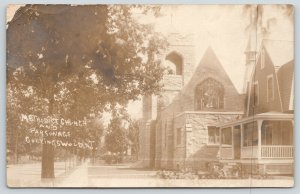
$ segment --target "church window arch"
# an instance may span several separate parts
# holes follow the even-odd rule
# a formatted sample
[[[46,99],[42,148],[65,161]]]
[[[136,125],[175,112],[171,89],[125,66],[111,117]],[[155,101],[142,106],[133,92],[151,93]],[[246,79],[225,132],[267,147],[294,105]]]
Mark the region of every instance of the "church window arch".
[[[218,81],[212,78],[207,78],[196,86],[195,91],[195,110],[204,110],[223,109],[224,107],[224,88],[222,84]]]
[[[166,74],[181,75],[183,74],[183,59],[181,55],[174,51],[172,52],[171,52],[166,56],[165,60]]]

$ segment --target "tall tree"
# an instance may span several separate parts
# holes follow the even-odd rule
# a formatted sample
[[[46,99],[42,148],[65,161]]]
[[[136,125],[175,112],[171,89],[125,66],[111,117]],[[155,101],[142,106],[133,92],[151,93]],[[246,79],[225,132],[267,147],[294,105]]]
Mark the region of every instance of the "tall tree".
[[[136,156],[137,157],[139,149],[139,122],[136,120],[131,120],[129,121],[128,134],[128,138],[131,144],[132,155]]]
[[[59,5],[26,5],[18,10],[8,25],[7,32],[7,66],[8,84],[16,81],[15,73],[19,71],[19,77],[24,85],[33,88],[36,97],[43,100],[47,109],[43,114],[49,116],[67,114],[73,118],[84,117],[90,113],[94,112],[98,113],[117,104],[126,104],[128,100],[135,99],[141,94],[155,93],[161,88],[160,83],[163,73],[160,63],[157,59],[160,49],[165,46],[165,42],[161,35],[154,32],[150,26],[138,23],[133,16],[135,11],[142,7],[136,6],[118,6],[96,5],[81,6]],[[54,178],[54,146],[44,144],[42,153],[42,178]],[[154,10],[156,14],[158,10],[154,7],[145,7],[144,12]]]
[[[124,117],[115,111],[113,111],[112,118],[107,128],[107,134],[105,137],[105,141],[106,149],[110,152],[115,154],[121,157],[121,160],[125,151],[126,153],[129,144],[127,134],[127,130],[125,126],[125,122],[127,122],[127,120],[123,118]]]

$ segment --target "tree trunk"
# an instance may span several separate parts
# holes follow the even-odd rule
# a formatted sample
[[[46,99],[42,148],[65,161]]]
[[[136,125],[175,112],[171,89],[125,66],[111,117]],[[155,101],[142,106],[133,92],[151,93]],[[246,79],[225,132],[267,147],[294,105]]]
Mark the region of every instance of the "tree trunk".
[[[41,177],[42,179],[55,178],[54,171],[54,149],[52,145],[43,144],[42,155],[42,170]]]
[[[55,157],[54,151],[54,147],[50,144],[43,144],[42,150],[42,154],[41,177],[43,179],[50,179],[55,178],[54,169],[54,155]],[[49,101],[49,105],[48,114],[50,116],[52,116],[53,110],[53,102],[54,104],[53,94]],[[45,140],[51,140],[49,138]]]
[[[19,154],[18,151],[19,153],[18,146],[18,137],[19,139],[18,134],[18,130],[16,136],[16,141],[15,154],[15,161],[17,165],[19,162]]]

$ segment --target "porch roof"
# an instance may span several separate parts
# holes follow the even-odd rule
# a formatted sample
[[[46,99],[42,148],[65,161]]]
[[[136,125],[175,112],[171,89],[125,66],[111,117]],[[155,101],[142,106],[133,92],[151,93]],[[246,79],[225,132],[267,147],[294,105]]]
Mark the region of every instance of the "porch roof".
[[[231,112],[227,111],[228,112],[224,111],[185,111],[175,114],[175,117],[177,117],[181,116],[185,114],[190,114],[205,115],[211,114],[218,115],[243,115],[243,112],[241,111],[234,111],[236,112],[229,111]]]
[[[253,116],[249,117],[247,117],[237,120],[225,123],[220,123],[220,124],[216,126],[221,128],[226,127],[237,125],[248,122],[260,120],[293,120],[294,118],[294,114],[290,114],[277,112],[267,112],[265,113],[257,114]]]

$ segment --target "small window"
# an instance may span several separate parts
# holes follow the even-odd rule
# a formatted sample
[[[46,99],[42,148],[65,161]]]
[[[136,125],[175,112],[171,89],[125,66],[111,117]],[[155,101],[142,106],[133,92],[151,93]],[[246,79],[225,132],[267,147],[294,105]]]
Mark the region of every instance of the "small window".
[[[263,48],[261,51],[261,59],[260,57],[261,61],[261,68],[262,70],[265,66],[265,51]]]
[[[259,84],[260,83],[256,82],[254,84],[254,91],[253,89],[254,93],[253,95],[254,97],[254,106],[257,106],[259,103]]]
[[[218,128],[214,126],[208,126],[208,144],[218,144],[220,143],[219,128]]]
[[[178,75],[183,75],[183,60],[182,56],[178,53],[174,51],[167,55],[165,59],[166,65],[166,69],[165,74]]]
[[[274,82],[273,75],[269,75],[267,78],[267,98],[268,102],[273,101],[274,99]]]
[[[176,134],[177,136],[177,145],[180,145],[181,143],[181,136],[182,136],[181,132],[181,128],[177,128]]]
[[[231,127],[226,128],[222,129],[222,144],[227,145],[232,145],[232,131]]]

